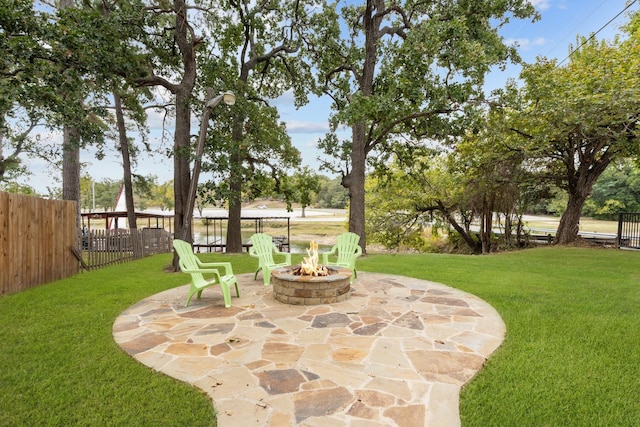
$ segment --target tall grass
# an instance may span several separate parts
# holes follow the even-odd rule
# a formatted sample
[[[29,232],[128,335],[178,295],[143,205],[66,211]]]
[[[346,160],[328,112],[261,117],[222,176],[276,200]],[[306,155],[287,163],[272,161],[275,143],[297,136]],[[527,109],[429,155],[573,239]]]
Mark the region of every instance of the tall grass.
[[[461,412],[464,426],[640,426],[640,256],[637,252],[551,247],[489,256],[423,255],[371,255],[358,259],[359,270],[411,276],[442,283],[476,294],[497,308],[507,326],[507,337],[502,347],[490,358],[484,370],[462,391]],[[198,390],[153,371],[130,358],[113,341],[111,330],[114,319],[125,309],[146,296],[187,283],[186,275],[162,272],[171,261],[170,255],[161,255],[76,276],[21,293],[0,298],[0,425],[205,426],[215,425],[214,409],[206,396]],[[236,273],[253,271],[256,260],[245,255],[205,254],[207,260],[231,260]]]

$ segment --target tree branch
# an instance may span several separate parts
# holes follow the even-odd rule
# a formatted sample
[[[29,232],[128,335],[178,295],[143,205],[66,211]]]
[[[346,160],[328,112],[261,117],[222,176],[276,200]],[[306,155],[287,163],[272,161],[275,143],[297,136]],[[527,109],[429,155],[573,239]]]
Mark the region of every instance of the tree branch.
[[[367,150],[369,151],[384,140],[396,125],[407,122],[414,119],[423,118],[437,115],[442,114],[448,114],[452,112],[452,109],[435,109],[437,110],[417,112],[394,120],[389,123],[385,128],[380,131],[378,137],[372,140],[368,145]]]

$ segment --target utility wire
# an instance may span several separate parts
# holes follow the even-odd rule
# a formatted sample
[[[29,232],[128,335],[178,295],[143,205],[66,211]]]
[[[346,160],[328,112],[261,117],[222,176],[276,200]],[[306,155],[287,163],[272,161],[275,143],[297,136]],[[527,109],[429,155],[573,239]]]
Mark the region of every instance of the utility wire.
[[[573,53],[577,51],[592,39],[609,25],[627,10],[639,0],[634,0],[626,6],[616,15],[612,18],[594,33],[592,34],[580,44],[577,48],[573,50],[561,61],[556,65],[556,68],[563,64],[567,60],[571,57]]]
[[[566,36],[565,36],[560,40],[550,49],[545,56],[547,57],[571,35],[575,34],[577,29],[579,28],[592,16],[608,1],[604,0],[594,9],[585,17],[568,32]]]

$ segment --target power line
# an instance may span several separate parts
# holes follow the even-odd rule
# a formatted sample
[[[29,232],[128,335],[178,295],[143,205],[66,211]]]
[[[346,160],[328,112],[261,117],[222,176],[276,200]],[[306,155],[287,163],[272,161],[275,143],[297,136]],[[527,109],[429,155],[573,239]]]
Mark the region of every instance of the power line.
[[[571,35],[575,33],[578,28],[580,27],[604,5],[608,0],[604,0],[594,9],[576,25],[570,31],[549,50],[545,56],[549,56],[559,45]]]
[[[577,51],[597,35],[608,26],[633,5],[639,0],[633,0],[618,13],[594,33],[592,34],[580,44],[577,48],[573,50],[561,61],[555,66],[558,67],[571,57],[573,53]]]

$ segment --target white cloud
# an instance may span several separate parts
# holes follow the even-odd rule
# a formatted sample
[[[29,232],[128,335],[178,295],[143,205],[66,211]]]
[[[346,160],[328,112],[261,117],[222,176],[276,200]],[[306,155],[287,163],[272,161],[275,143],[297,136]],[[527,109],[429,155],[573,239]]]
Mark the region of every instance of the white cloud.
[[[541,10],[545,10],[550,8],[551,7],[550,2],[551,4],[551,0],[529,0],[529,1],[536,9]]]
[[[538,37],[533,39],[525,38],[515,38],[506,40],[506,45],[516,45],[520,50],[525,51],[538,47],[546,45],[549,41],[543,37]]]
[[[285,92],[277,98],[273,99],[270,100],[270,104],[277,107],[282,106],[290,107],[294,105],[294,95],[292,90],[288,90]]]
[[[329,131],[329,126],[327,122],[316,122],[300,121],[290,120],[286,122],[286,128],[289,133],[293,133],[310,134],[321,133],[323,134]]]

